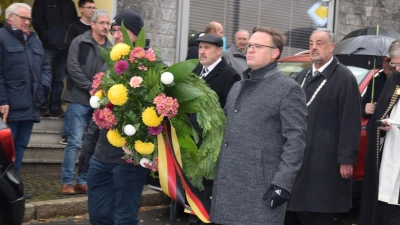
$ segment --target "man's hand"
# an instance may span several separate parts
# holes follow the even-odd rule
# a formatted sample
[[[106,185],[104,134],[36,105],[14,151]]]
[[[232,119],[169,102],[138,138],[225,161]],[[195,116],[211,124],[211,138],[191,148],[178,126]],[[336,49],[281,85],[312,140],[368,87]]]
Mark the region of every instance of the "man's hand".
[[[347,179],[351,177],[352,175],[353,177],[353,165],[344,164],[340,164],[340,173],[343,178]]]
[[[365,107],[365,112],[366,114],[370,114],[372,115],[374,113],[376,102],[372,103],[367,103]]]
[[[268,190],[265,194],[263,198],[263,199],[271,209],[274,209],[279,206],[285,203],[289,199],[290,195],[290,193],[282,188],[279,187],[271,184],[270,188]]]
[[[88,172],[89,165],[89,161],[92,156],[92,154],[90,152],[82,150],[79,156],[79,158],[78,167],[80,171],[82,171],[86,173]]]
[[[2,118],[5,123],[6,121],[6,119],[8,115],[9,111],[9,105],[1,105],[0,108],[0,114],[2,114],[2,117],[1,120]]]
[[[389,119],[384,119],[380,121],[383,121],[381,122],[388,125],[384,126],[380,126],[379,129],[387,132],[388,131],[391,129],[391,123],[387,120]]]

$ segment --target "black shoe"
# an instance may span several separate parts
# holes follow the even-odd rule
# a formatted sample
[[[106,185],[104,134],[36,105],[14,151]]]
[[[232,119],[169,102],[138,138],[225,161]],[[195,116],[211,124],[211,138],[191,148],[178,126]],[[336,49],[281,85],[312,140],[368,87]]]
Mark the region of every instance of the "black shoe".
[[[64,118],[64,114],[65,114],[63,110],[60,108],[53,110],[49,112],[49,116],[53,117]]]
[[[41,108],[40,111],[40,116],[44,117],[48,117],[49,115],[49,113],[47,109],[45,108]]]
[[[63,134],[61,141],[59,143],[63,145],[67,145],[68,141],[67,136],[64,136]]]

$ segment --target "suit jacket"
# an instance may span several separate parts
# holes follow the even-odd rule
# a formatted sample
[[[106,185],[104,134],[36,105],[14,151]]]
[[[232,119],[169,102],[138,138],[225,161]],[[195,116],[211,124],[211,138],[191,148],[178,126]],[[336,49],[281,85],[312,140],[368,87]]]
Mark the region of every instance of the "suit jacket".
[[[216,67],[211,71],[208,74],[204,79],[205,81],[210,87],[218,95],[219,101],[221,108],[224,108],[228,94],[231,88],[235,82],[241,80],[241,78],[237,71],[232,67],[222,58],[220,63],[218,63]],[[200,62],[192,72],[200,76],[203,66]]]

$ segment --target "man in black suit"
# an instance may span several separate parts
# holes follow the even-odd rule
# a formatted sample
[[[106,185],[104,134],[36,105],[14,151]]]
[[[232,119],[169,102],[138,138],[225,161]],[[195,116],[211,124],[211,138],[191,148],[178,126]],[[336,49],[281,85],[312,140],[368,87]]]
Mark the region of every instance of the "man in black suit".
[[[199,44],[199,56],[200,62],[192,72],[200,76],[209,85],[212,90],[216,92],[219,98],[219,101],[222,108],[225,106],[226,99],[231,88],[233,84],[241,79],[240,76],[236,70],[228,64],[226,62],[224,58],[222,58],[222,49],[223,43],[222,38],[214,34],[208,34],[198,38],[197,41]]]
[[[241,78],[237,71],[227,63],[222,57],[222,49],[223,43],[222,38],[214,34],[207,34],[198,38],[197,41],[199,44],[199,56],[200,62],[192,72],[196,74],[207,83],[212,90],[215,91],[218,96],[221,107],[224,108],[228,94],[233,84],[241,79]],[[205,199],[202,201],[211,203],[212,189],[213,181],[209,180],[203,179],[204,190],[200,192],[201,194],[200,198]],[[190,215],[188,225],[193,225],[204,224],[196,215]],[[196,118],[190,117],[192,121]]]

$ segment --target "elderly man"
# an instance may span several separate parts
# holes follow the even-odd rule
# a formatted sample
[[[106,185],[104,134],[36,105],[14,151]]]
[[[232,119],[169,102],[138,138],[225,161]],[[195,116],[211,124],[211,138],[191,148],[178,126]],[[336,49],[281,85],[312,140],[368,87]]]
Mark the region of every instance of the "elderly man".
[[[311,35],[309,40],[310,52],[310,57],[313,63],[312,67],[305,69],[297,76],[296,81],[300,84],[306,93],[308,109],[306,145],[303,165],[295,181],[291,198],[288,204],[288,210],[294,211],[302,225],[317,225],[334,224],[335,213],[346,212],[351,208],[352,200],[352,185],[353,165],[356,164],[361,127],[360,97],[357,82],[354,76],[348,68],[339,62],[337,58],[332,55],[335,47],[333,33],[327,30],[316,30]]]
[[[85,129],[90,123],[93,110],[89,103],[90,97],[90,92],[94,75],[99,72],[105,71],[107,66],[99,51],[98,46],[106,48],[113,46],[107,38],[110,23],[110,18],[108,12],[102,8],[94,12],[91,21],[91,29],[76,37],[72,42],[69,51],[67,66],[70,77],[67,81],[67,85],[63,100],[69,103],[67,108],[68,114],[68,126],[67,145],[64,152],[64,156],[62,166],[62,183],[61,194],[87,193],[86,174],[79,170],[78,173],[75,187],[71,188],[74,181],[74,169],[76,162],[78,152],[81,146],[83,134]]]
[[[122,158],[124,154],[120,148],[115,147],[110,144],[106,136],[108,130],[104,129],[100,130],[96,124],[92,122],[86,135],[82,147],[82,152],[79,158],[79,170],[87,173],[87,183],[89,188],[88,199],[88,204],[91,224],[97,225],[104,224],[125,224],[136,225],[139,223],[138,214],[143,187],[149,170],[139,165],[129,164]],[[122,21],[126,27],[131,41],[135,42],[140,31],[144,24],[143,19],[136,12],[129,10],[122,10],[114,18],[112,22],[111,32],[117,44],[124,41],[121,29]]]
[[[223,143],[220,152],[215,173],[211,210],[211,220],[218,224],[250,224],[254,225],[283,224],[286,207],[285,203],[288,199],[297,173],[301,167],[305,142],[306,119],[307,111],[304,92],[294,80],[281,74],[277,67],[277,61],[281,54],[286,38],[274,29],[267,27],[257,27],[247,44],[247,62],[249,69],[244,72],[245,79],[234,84],[230,91],[225,107],[227,121]]]
[[[17,172],[19,172],[25,149],[30,139],[33,123],[40,121],[40,116],[39,109],[45,98],[45,92],[50,89],[51,77],[50,67],[47,63],[44,54],[44,50],[40,41],[36,36],[36,33],[28,31],[32,21],[31,12],[31,7],[24,3],[12,3],[6,10],[6,22],[3,28],[0,29],[0,113],[4,121],[6,121],[12,132],[16,154],[14,167]]]
[[[236,32],[234,39],[234,44],[232,44],[230,48],[227,49],[223,56],[228,64],[232,66],[238,73],[242,75],[244,70],[248,69],[248,68],[246,60],[246,51],[245,47],[249,38],[249,32],[241,29]]]

